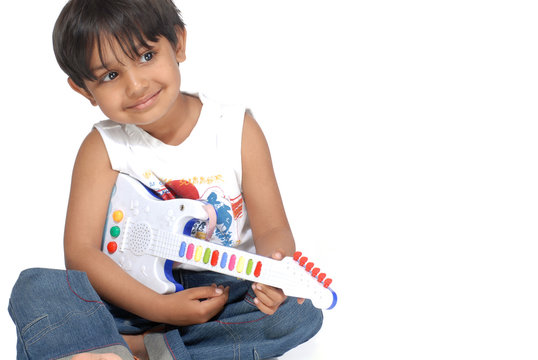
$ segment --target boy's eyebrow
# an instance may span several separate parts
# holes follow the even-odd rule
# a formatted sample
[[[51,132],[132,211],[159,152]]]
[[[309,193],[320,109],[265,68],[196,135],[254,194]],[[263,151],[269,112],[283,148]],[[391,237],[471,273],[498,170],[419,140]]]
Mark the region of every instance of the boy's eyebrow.
[[[93,67],[89,70],[94,74],[103,70],[107,70],[110,69],[110,66],[106,64],[101,64],[101,65],[94,67]]]

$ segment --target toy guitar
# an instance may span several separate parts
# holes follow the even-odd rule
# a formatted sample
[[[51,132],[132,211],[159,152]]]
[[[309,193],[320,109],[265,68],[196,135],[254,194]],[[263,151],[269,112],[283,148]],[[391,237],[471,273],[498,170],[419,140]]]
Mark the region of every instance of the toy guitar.
[[[203,240],[212,232],[208,209],[214,210],[211,205],[199,200],[182,199],[162,200],[134,178],[119,173],[111,198],[103,236],[102,250],[130,275],[151,289],[162,294],[183,290],[183,286],[173,278],[172,269],[174,262],[193,265],[200,268],[255,282],[281,288],[286,295],[311,299],[314,306],[323,309],[332,309],[336,304],[338,295],[329,287],[331,280],[297,251],[293,258],[287,257],[280,261]]]

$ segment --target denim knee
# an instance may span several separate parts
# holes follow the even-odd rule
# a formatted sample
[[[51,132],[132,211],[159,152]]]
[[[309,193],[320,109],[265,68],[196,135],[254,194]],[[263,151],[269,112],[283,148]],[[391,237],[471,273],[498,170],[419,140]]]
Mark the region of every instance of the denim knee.
[[[307,300],[302,304],[298,304],[295,298],[289,298],[282,310],[288,313],[288,315],[291,321],[285,323],[290,332],[296,332],[301,335],[300,338],[300,343],[305,342],[317,334],[321,328],[323,321],[323,311],[313,306],[311,301]]]
[[[59,358],[68,354],[74,354],[86,349],[95,349],[115,345],[126,345],[117,331],[112,317],[91,285],[85,273],[74,271],[43,269],[30,269],[22,272],[13,288],[9,304],[9,312],[16,326],[18,339],[17,346],[19,358]]]
[[[323,315],[321,310],[314,307],[309,299],[302,304],[298,304],[296,298],[289,298],[280,307],[274,315],[268,316],[264,319],[259,330],[264,339],[254,345],[255,358],[263,358],[278,357],[282,355],[286,352],[307,341],[317,334],[321,327],[323,322]]]

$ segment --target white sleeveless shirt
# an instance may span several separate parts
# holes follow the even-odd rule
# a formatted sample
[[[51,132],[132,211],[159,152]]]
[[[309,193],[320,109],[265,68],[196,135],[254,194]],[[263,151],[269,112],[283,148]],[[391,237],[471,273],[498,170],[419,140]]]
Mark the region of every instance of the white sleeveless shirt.
[[[255,252],[247,211],[243,202],[241,181],[242,177],[241,144],[243,123],[246,110],[244,106],[222,105],[200,95],[203,106],[198,121],[188,138],[178,146],[167,145],[136,126],[129,124],[119,124],[107,119],[94,125],[99,132],[105,144],[113,169],[132,176],[148,187],[158,192],[167,183],[172,185],[180,197],[205,200],[213,205],[217,213],[217,225],[210,241],[222,245],[235,247],[250,252]]]

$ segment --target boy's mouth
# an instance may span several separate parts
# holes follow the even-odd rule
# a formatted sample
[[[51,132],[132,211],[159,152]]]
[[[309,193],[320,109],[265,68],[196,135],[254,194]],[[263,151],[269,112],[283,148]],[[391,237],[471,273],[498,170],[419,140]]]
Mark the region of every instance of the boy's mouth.
[[[138,101],[132,105],[127,107],[128,109],[137,110],[143,110],[152,105],[156,100],[161,91],[162,90],[158,90],[157,92],[151,95],[145,97]]]

